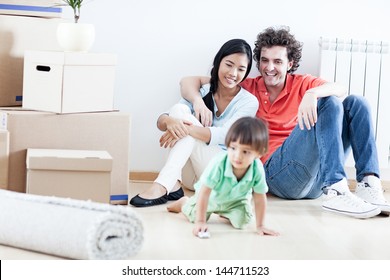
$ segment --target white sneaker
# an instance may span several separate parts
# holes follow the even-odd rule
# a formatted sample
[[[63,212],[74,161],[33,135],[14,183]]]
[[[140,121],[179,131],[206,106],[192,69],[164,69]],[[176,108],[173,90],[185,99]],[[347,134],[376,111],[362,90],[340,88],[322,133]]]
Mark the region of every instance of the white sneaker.
[[[340,181],[330,186],[325,189],[325,193],[324,200],[322,206],[323,209],[329,211],[350,216],[357,218],[370,218],[375,216],[381,213],[381,211],[378,207],[367,202],[351,193],[348,187],[347,181],[345,178]]]
[[[390,215],[390,204],[386,200],[383,194],[383,189],[381,184],[380,179],[374,176],[368,176],[363,178],[363,182],[358,182],[356,187],[355,194],[362,199],[370,203],[379,207],[382,213],[386,215]]]

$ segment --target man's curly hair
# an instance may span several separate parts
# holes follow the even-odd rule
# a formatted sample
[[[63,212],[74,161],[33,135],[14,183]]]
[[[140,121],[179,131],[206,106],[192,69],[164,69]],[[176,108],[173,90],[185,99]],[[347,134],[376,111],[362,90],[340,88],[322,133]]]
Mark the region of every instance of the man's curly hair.
[[[290,32],[289,27],[283,27],[277,28],[273,27],[269,27],[262,32],[258,34],[255,43],[255,47],[253,51],[253,57],[256,62],[257,69],[259,69],[261,50],[263,47],[268,48],[275,46],[279,46],[286,47],[287,51],[287,56],[289,61],[293,61],[293,65],[287,72],[291,74],[297,70],[299,66],[299,62],[302,56],[302,48],[303,44],[295,39],[295,38]]]

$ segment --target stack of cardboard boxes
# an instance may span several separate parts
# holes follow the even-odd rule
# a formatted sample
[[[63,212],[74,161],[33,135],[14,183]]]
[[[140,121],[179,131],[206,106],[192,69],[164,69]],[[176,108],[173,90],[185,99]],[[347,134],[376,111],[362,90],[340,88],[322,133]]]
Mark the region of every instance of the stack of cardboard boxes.
[[[45,16],[4,15],[2,11],[3,3],[12,1],[0,1],[0,37],[4,38],[0,47],[0,188],[21,192],[76,198],[116,204],[126,204],[128,199],[128,165],[130,122],[129,114],[115,111],[113,105],[116,58],[115,54],[91,53],[70,53],[61,51],[56,40],[57,24],[63,20],[58,17]],[[31,2],[36,4],[38,0]]]

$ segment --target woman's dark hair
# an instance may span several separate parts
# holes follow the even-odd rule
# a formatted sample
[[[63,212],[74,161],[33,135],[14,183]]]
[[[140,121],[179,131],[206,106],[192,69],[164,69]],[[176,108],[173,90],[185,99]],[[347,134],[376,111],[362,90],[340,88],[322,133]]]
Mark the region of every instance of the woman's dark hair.
[[[258,151],[263,156],[268,150],[268,146],[269,136],[268,129],[264,122],[260,119],[255,117],[242,117],[235,121],[232,125],[227,133],[225,140],[225,144],[228,149],[231,142],[239,142],[240,144],[247,145],[251,146],[254,150]]]
[[[247,55],[248,61],[248,65],[247,70],[242,80],[244,80],[248,75],[251,69],[252,63],[252,50],[249,44],[245,40],[239,39],[231,39],[222,45],[222,46],[215,56],[213,63],[213,67],[211,70],[210,87],[210,91],[207,95],[203,97],[205,104],[210,111],[214,112],[214,102],[212,96],[218,89],[218,73],[222,59],[227,56],[233,54],[238,53],[242,53]]]
[[[293,61],[293,66],[286,72],[291,73],[296,71],[299,66],[299,62],[302,56],[302,48],[303,44],[295,39],[295,38],[290,32],[289,27],[281,27],[278,29],[273,27],[269,27],[262,32],[258,34],[255,43],[255,47],[253,51],[253,57],[256,62],[257,70],[259,68],[261,53],[262,48],[268,48],[276,46],[286,47],[287,51],[287,56],[289,61]]]

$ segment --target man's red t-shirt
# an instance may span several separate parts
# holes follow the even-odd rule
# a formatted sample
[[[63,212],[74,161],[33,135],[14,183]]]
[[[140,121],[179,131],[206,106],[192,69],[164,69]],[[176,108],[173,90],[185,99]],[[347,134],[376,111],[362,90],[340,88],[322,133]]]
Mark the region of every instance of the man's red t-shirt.
[[[262,119],[268,124],[269,134],[269,148],[268,153],[264,155],[261,159],[264,164],[267,160],[278,147],[280,147],[285,140],[291,133],[297,124],[297,118],[298,108],[305,92],[310,89],[326,83],[326,80],[309,75],[294,75],[288,74],[286,78],[286,85],[275,101],[271,104],[269,100],[269,95],[261,75],[255,78],[248,78],[241,83],[242,87],[256,96],[259,101],[259,108],[256,114],[257,117]]]

